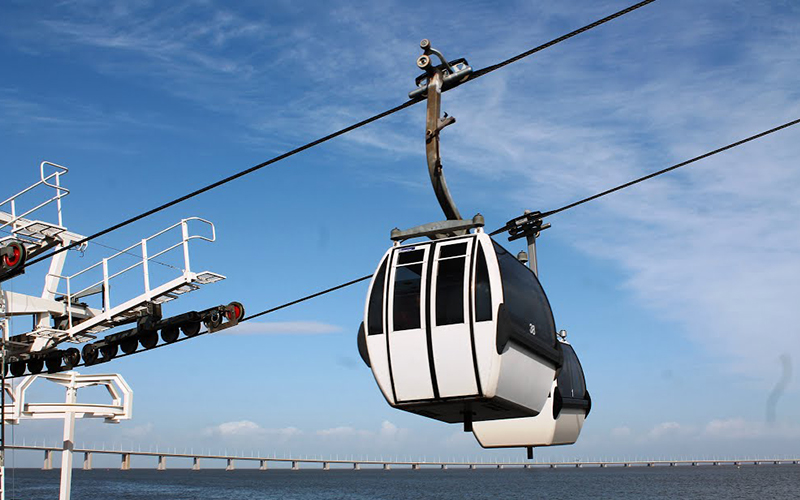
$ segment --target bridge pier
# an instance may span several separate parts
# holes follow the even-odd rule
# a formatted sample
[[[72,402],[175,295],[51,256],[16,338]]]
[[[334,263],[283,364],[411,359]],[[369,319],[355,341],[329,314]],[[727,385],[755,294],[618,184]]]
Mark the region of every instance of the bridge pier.
[[[323,462],[323,465],[322,470],[326,471],[330,470],[330,463],[328,462]]]
[[[412,463],[412,470],[420,470],[420,465],[418,463],[414,463],[413,465]]]
[[[121,455],[121,463],[120,470],[125,471],[130,470],[131,464],[131,455],[128,453],[124,453],[122,454]]]
[[[231,471],[235,470],[234,459],[230,458],[227,459],[226,471]]]
[[[166,456],[162,455],[159,455],[158,458],[157,470],[161,471],[165,471],[166,469]]]
[[[447,464],[441,464],[441,470],[447,470],[448,468]]]
[[[581,468],[582,466],[582,464],[580,463],[576,463],[576,468]]]
[[[676,463],[674,462],[670,462],[669,466],[671,467],[675,467],[676,465]]]
[[[44,460],[42,470],[52,470],[53,467],[52,450],[44,450]]]
[[[475,464],[470,464],[469,467],[470,470],[475,470],[477,469],[477,465]]]
[[[647,467],[653,467],[654,465],[654,463],[647,463]]]
[[[606,468],[607,466],[607,464],[605,463],[600,463],[600,468]]]
[[[532,465],[530,464],[526,464],[522,467],[525,469],[531,469],[532,467]]]
[[[384,463],[383,466],[383,470],[384,470],[388,471],[392,469],[391,468],[389,463]]]
[[[360,470],[360,464],[358,463],[354,463],[353,466],[353,470],[357,471]]]
[[[199,457],[195,457],[193,458],[193,462],[192,469],[190,470],[199,471],[200,469],[200,461]]]
[[[90,452],[84,452],[83,470],[92,470],[92,453]]]
[[[629,463],[625,463],[624,462],[623,467],[629,467],[632,465]]]
[[[268,467],[267,460],[260,460],[260,464],[259,469],[260,470],[264,471],[268,469]]]
[[[691,466],[696,466],[698,465],[697,462],[693,462],[692,461]]]
[[[299,466],[297,461],[292,461],[292,463],[291,470],[295,471],[300,470]]]
[[[555,464],[550,464],[550,468],[553,469],[557,468],[557,465]]]
[[[497,467],[497,469],[504,469],[504,464],[498,464]]]

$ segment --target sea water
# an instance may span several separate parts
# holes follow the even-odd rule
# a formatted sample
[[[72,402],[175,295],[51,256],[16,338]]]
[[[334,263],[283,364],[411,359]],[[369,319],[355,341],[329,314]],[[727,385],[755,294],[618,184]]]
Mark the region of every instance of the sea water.
[[[609,467],[506,469],[429,469],[415,470],[396,468],[389,471],[371,469],[353,470],[335,469],[328,471],[313,469],[294,471],[284,469],[223,471],[219,469],[158,471],[150,469],[74,471],[72,493],[73,500],[144,500],[167,499],[207,500],[280,499],[387,499],[503,499],[639,499],[712,498],[735,499],[800,499],[800,465],[695,466],[674,467]],[[58,499],[60,470],[7,469],[7,499]]]

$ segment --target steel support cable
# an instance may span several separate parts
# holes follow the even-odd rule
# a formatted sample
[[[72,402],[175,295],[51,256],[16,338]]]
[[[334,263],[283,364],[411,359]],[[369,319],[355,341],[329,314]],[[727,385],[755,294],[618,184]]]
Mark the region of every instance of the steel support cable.
[[[522,59],[576,36],[645,6],[657,0],[645,0],[594,22],[536,47],[499,63],[474,72],[468,79],[473,80]]]
[[[716,149],[690,159],[630,181],[625,183],[555,209],[540,214],[541,219],[557,214],[629,187],[672,171],[678,169],[723,152],[798,124],[800,124],[800,119],[796,119],[791,121]],[[509,221],[506,225],[490,233],[490,237],[500,233],[513,227],[513,221]]]
[[[353,285],[364,281],[371,278],[372,274],[367,275],[303,297],[283,304],[251,315],[239,320],[239,324],[303,302]],[[139,350],[129,353],[118,354],[106,361],[97,362],[88,366],[94,366],[102,364],[112,360],[126,357],[171,345],[204,335],[210,332],[204,332],[198,335],[190,337],[185,336],[169,343],[163,342],[149,349]],[[5,376],[6,379],[18,378],[26,375],[18,376]],[[87,366],[83,362],[73,366],[76,367]]]
[[[220,180],[112,226],[66,246],[26,262],[21,269],[50,258],[57,254],[78,246],[173,206],[194,197],[261,169],[267,166],[340,136],[409,107],[424,100],[424,96],[419,98],[409,100],[395,107],[354,124],[266,161]],[[478,78],[510,64],[599,26],[656,1],[657,0],[645,0],[608,16],[499,63],[474,72],[465,83]]]

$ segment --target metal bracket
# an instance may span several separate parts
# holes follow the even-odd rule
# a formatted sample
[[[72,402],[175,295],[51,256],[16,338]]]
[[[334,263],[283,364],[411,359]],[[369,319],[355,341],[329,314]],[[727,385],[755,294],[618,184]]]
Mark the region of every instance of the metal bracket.
[[[528,245],[528,253],[525,257],[531,270],[538,276],[538,263],[536,249],[536,239],[541,231],[550,227],[549,223],[544,223],[542,219],[542,213],[538,211],[534,212],[527,210],[523,215],[507,222],[504,228],[509,234],[508,240],[513,241],[525,237]],[[517,257],[522,261],[522,255]]]
[[[533,212],[526,210],[523,215],[507,222],[506,227],[509,234],[508,241],[513,241],[523,237],[532,236],[538,237],[539,233],[543,230],[552,226],[548,223],[544,224],[539,211]]]
[[[464,234],[469,230],[475,228],[482,228],[485,224],[484,218],[481,214],[477,214],[470,220],[449,220],[430,223],[403,230],[396,228],[391,231],[391,241],[399,242],[417,237],[429,237],[432,239],[437,239]]]
[[[418,88],[408,95],[412,97],[427,94],[426,133],[425,132],[426,154],[430,177],[435,194],[447,220],[461,220],[461,216],[449,192],[442,169],[439,142],[440,131],[449,125],[455,123],[455,118],[446,114],[441,118],[441,95],[443,91],[458,85],[468,78],[472,70],[463,59],[449,63],[439,51],[431,47],[430,41],[426,39],[419,44],[425,53],[417,59],[417,66],[427,72],[416,79]],[[434,66],[431,57],[432,53],[441,60],[442,64]],[[423,87],[421,83],[426,79],[427,83]]]

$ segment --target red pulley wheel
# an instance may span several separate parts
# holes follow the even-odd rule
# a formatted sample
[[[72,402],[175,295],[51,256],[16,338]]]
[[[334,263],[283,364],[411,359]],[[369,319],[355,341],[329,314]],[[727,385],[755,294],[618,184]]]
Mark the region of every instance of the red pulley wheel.
[[[240,321],[244,316],[245,311],[244,307],[241,303],[237,302],[232,302],[227,306],[226,316],[229,321]]]

